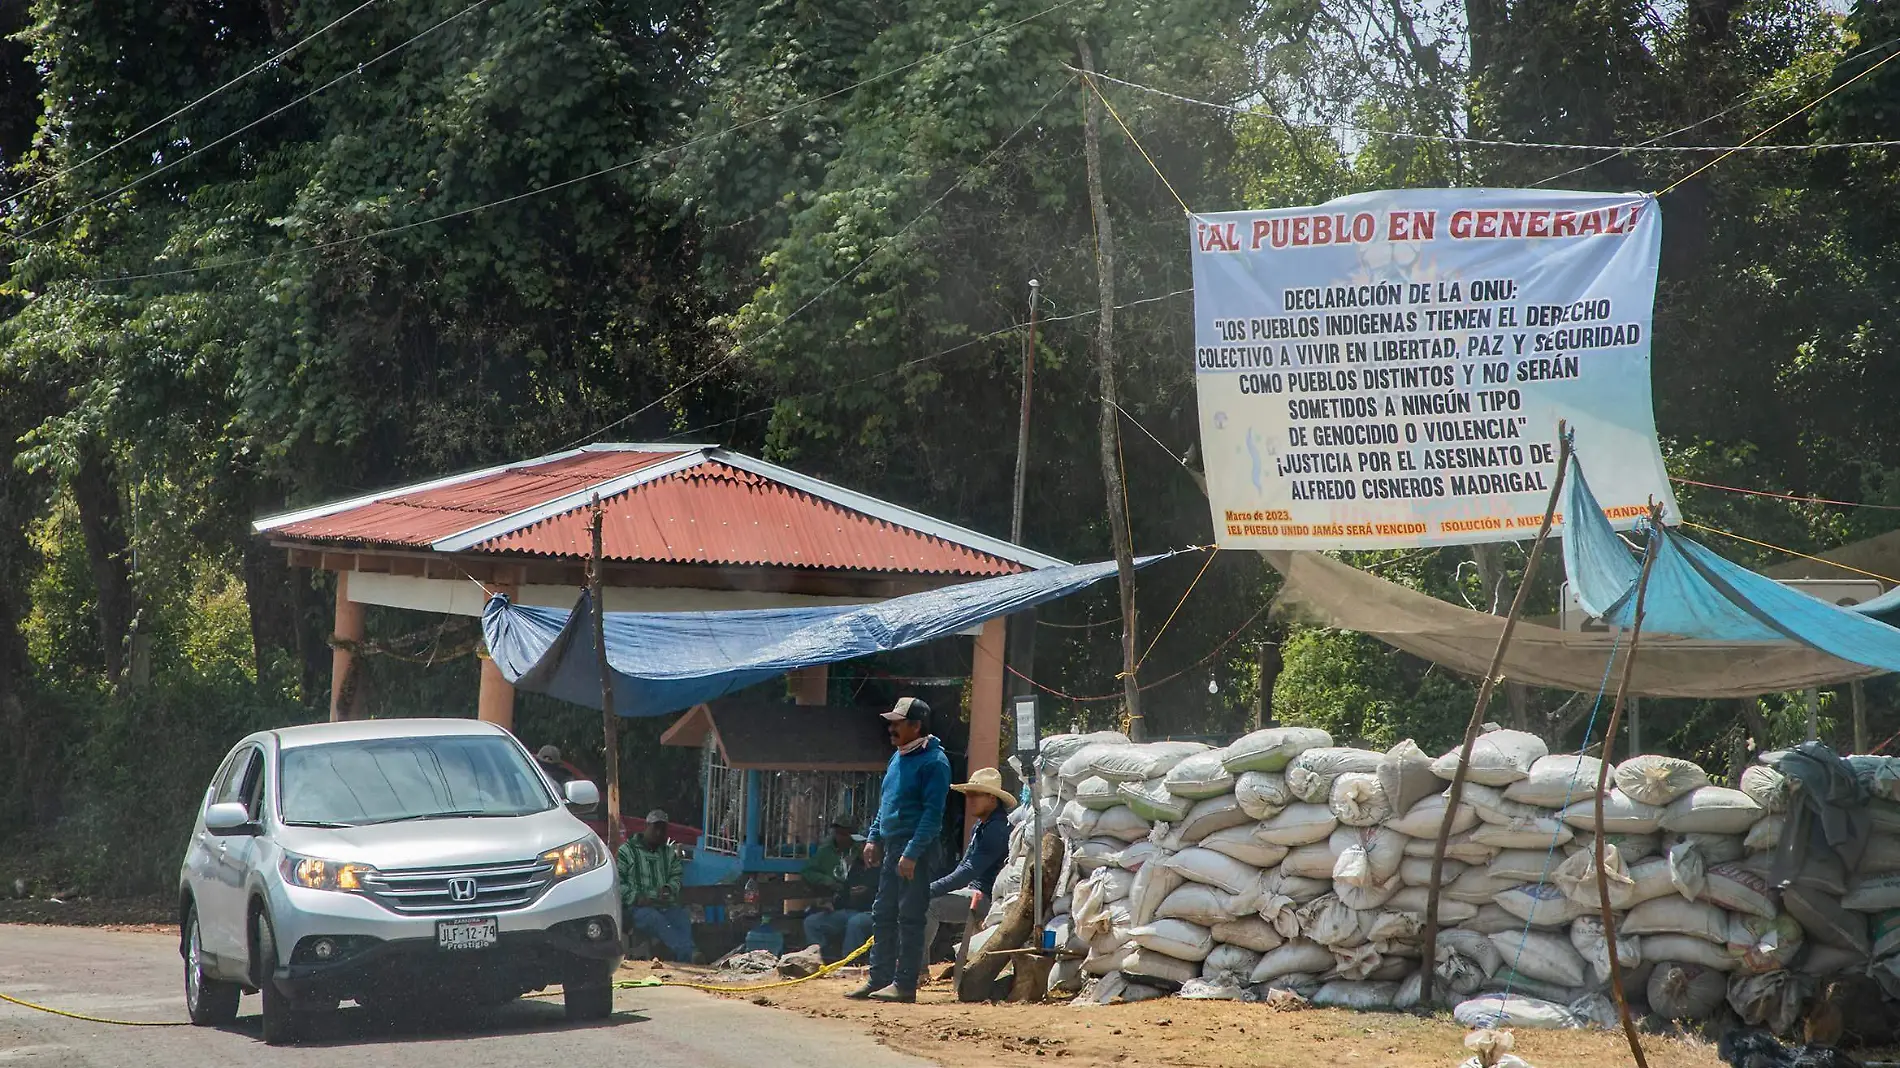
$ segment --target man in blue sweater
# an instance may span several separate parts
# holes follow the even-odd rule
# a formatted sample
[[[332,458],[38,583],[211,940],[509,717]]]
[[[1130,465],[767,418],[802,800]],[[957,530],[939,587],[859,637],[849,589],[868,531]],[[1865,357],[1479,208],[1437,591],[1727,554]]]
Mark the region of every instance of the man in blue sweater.
[[[936,869],[945,803],[950,785],[950,766],[939,740],[929,734],[930,707],[916,697],[899,698],[892,710],[883,714],[894,751],[883,780],[878,811],[871,824],[864,849],[865,863],[879,868],[878,890],[872,909],[874,938],[867,982],[847,997],[913,1003],[925,949],[923,939],[930,901],[930,881]]]

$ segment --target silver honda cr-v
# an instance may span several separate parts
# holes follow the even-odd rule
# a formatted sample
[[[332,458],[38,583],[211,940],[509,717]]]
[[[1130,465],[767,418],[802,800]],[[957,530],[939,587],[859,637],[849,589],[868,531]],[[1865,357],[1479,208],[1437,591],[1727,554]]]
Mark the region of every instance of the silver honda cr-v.
[[[205,795],[181,872],[180,917],[188,1013],[201,1026],[230,1021],[245,990],[261,993],[264,1040],[275,1045],[296,1040],[303,1018],[351,999],[370,1007],[397,1009],[428,999],[498,1003],[560,983],[569,1019],[605,1018],[612,1011],[613,975],[622,956],[615,869],[602,841],[567,809],[597,805],[598,789],[585,780],[569,783],[562,798],[514,736],[493,725],[468,719],[358,721],[293,727],[248,736],[229,753]]]

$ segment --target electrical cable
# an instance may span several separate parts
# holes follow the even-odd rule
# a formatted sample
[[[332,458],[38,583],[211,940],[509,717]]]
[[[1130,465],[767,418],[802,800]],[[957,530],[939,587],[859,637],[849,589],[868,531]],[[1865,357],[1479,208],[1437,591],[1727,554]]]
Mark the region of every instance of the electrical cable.
[[[23,241],[51,227],[55,227],[97,205],[113,198],[283,113],[339,83],[360,74],[369,67],[394,54],[443,27],[488,4],[492,0],[477,0],[467,7],[325,83],[287,103],[216,139],[145,173],[110,192],[95,198],[55,219],[32,228],[17,238]]]
[[[1900,146],[1900,139],[1800,144],[1754,144],[1771,129],[1740,145],[1686,146],[1649,144],[1625,145],[1538,142],[1384,130],[1341,123],[1321,123],[1297,121],[1268,110],[1214,102],[1095,72],[1094,77],[1165,98],[1238,115],[1263,116],[1298,128],[1344,132],[1364,136],[1441,143],[1528,149],[1666,153],[1672,152],[1715,153],[1799,151],[1847,148],[1883,148]],[[1871,72],[1887,60],[1882,61],[1830,93]],[[1819,98],[1806,107],[1820,103]]]
[[[855,275],[875,257],[928,216],[961,187],[970,174],[991,161],[1028,128],[1067,90],[1069,82],[1065,82],[1053,95],[1014,131],[977,162],[969,167],[941,194],[895,232],[881,239],[849,269],[783,317],[776,319],[750,341],[752,346],[784,326]],[[595,439],[660,405],[727,366],[749,350],[749,345],[741,341],[725,356],[659,397],[631,413],[576,439],[560,448],[566,450]]]
[[[84,159],[61,169],[9,197],[9,201],[16,203],[38,190],[102,158],[207,102],[259,72],[277,65],[306,44],[375,4],[379,0],[365,0],[360,5],[217,87],[150,124]]]
[[[193,267],[106,277],[93,280],[102,283],[163,278],[260,263],[275,259],[361,242],[465,216],[513,203],[644,164],[718,138],[769,122],[896,75],[959,49],[1013,29],[1080,1],[1060,0],[1048,7],[1014,22],[1006,23],[828,93],[813,97],[779,110],[654,152],[568,179],[474,206],[362,234],[287,250]]]

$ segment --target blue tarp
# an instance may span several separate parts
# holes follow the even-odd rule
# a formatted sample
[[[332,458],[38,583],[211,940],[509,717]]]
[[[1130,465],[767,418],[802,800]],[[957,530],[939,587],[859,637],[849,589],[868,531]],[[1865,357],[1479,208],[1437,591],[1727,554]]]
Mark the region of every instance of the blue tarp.
[[[1889,671],[1900,671],[1900,629],[1821,601],[1728,561],[1669,528],[1648,532],[1655,557],[1644,605],[1644,630],[1728,643],[1795,642],[1850,661]],[[1564,562],[1571,589],[1585,611],[1611,625],[1628,629],[1633,623],[1640,559],[1612,530],[1573,456],[1563,503]]]
[[[793,670],[919,645],[1081,590],[1116,573],[1115,562],[1057,567],[967,583],[872,604],[739,611],[605,614],[604,629],[617,713],[624,716],[656,716],[688,708]],[[484,636],[496,667],[518,688],[598,709],[602,703],[590,597],[583,591],[573,611],[518,605],[502,594],[490,598],[483,615]],[[1174,554],[1137,558],[1138,569]]]

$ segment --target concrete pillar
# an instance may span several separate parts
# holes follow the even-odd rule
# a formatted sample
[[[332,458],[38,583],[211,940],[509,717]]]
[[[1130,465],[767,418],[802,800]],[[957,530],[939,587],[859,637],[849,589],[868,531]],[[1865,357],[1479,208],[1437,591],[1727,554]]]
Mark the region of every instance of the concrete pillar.
[[[1006,621],[1000,617],[987,621],[975,641],[971,678],[971,716],[968,751],[968,771],[972,773],[981,768],[994,768],[999,766],[1004,688],[1004,664]],[[966,828],[974,826],[975,820],[966,811]]]
[[[828,695],[828,665],[821,664],[792,671],[787,674],[788,685],[795,702],[800,705],[826,705]]]
[[[355,651],[333,645],[332,694],[330,708],[330,719],[336,721],[360,718],[363,706],[362,666]],[[338,571],[336,578],[333,636],[346,642],[361,643],[366,639],[366,610],[364,605],[350,600],[348,594],[350,572]]]
[[[480,670],[477,717],[481,721],[494,723],[513,732],[515,689],[507,680],[489,657],[483,655],[479,658]],[[491,591],[514,598],[518,591],[514,586],[491,586]]]

